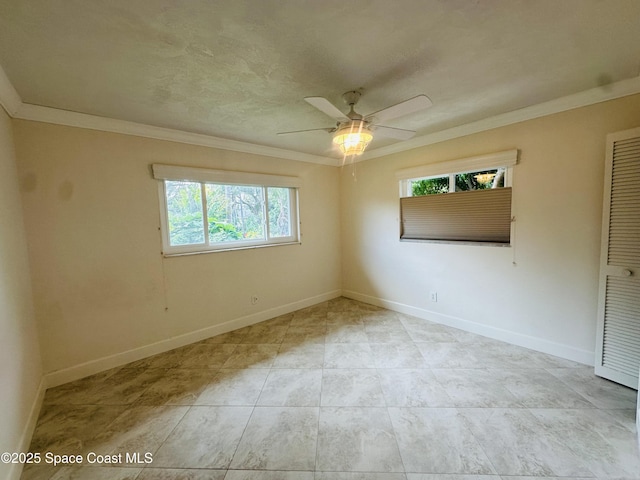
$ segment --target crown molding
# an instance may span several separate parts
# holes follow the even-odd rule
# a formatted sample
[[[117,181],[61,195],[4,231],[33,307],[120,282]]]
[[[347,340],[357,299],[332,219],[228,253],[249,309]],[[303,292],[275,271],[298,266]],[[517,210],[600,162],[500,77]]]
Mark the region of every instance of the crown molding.
[[[417,137],[409,140],[365,152],[356,162],[364,161],[389,155],[457,138],[533,119],[599,103],[631,95],[640,93],[640,76],[609,84],[603,87],[599,87],[509,112],[451,128]]]
[[[2,106],[9,116],[14,117],[16,113],[22,105],[22,101],[21,98],[11,83],[5,72],[0,64],[0,105]]]
[[[338,160],[333,158],[297,152],[279,148],[260,145],[201,134],[115,119],[30,104],[23,103],[13,116],[15,118],[102,131],[143,137],[214,148],[252,154],[333,166],[338,166]]]
[[[340,166],[340,160],[334,158],[298,152],[290,150],[266,146],[178,130],[76,112],[24,103],[0,65],[0,104],[11,118],[20,119],[75,127],[162,140],[258,155],[332,166]]]

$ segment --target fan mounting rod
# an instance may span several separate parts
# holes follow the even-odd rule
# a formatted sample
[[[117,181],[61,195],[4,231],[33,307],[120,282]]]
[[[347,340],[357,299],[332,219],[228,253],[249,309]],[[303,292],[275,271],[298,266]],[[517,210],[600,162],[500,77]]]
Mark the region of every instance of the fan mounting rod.
[[[361,95],[361,93],[357,91],[349,91],[342,95],[343,99],[348,106],[349,104],[350,110],[346,116],[352,120],[362,120],[363,116],[354,111],[354,107],[357,103]]]

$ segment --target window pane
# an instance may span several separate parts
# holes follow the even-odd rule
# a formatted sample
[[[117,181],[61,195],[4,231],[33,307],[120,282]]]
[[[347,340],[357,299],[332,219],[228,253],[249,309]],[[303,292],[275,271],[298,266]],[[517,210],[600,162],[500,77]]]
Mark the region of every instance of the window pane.
[[[264,200],[262,187],[206,184],[207,211],[209,226],[209,237],[210,243],[225,242],[247,240],[265,239]]]
[[[290,204],[290,188],[285,188],[268,187],[269,223],[269,227],[270,237],[274,238],[281,237],[287,237],[291,236]]]
[[[169,241],[171,246],[181,245],[204,244],[204,231],[201,192],[201,188],[200,183],[193,182],[171,181],[165,181],[165,188],[168,214],[169,232]]]
[[[504,167],[499,169],[484,170],[480,171],[458,174],[456,174],[455,181],[455,190],[459,191],[480,190],[494,188],[500,188],[504,187],[504,175],[505,171]]]
[[[411,180],[411,188],[412,196],[419,196],[443,193],[447,193],[449,188],[449,176],[433,178],[418,180]]]

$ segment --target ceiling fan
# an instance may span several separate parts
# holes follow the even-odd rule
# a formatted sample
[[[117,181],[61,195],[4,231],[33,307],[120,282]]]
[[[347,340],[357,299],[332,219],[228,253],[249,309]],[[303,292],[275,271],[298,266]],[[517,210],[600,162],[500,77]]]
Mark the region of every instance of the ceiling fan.
[[[420,95],[364,116],[353,110],[361,95],[359,91],[347,91],[342,96],[345,102],[350,107],[350,111],[345,114],[325,98],[321,97],[307,97],[303,99],[316,108],[337,121],[336,127],[311,129],[277,133],[280,135],[295,134],[316,131],[325,131],[333,134],[333,143],[337,145],[345,156],[356,155],[361,155],[373,138],[374,134],[401,140],[407,140],[415,135],[415,131],[384,126],[379,123],[422,110],[431,106],[433,102],[425,95]]]

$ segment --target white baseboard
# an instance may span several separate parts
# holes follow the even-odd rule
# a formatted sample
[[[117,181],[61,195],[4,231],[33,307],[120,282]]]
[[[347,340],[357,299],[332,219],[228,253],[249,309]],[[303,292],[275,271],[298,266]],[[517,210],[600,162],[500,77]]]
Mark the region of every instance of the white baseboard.
[[[60,370],[48,373],[44,376],[46,388],[50,388],[113,368],[157,354],[161,353],[217,335],[257,323],[341,296],[341,290],[335,290],[329,292],[238,318],[226,322],[201,329],[148,345],[87,362]]]
[[[20,439],[18,444],[13,451],[16,452],[28,452],[33,435],[41,410],[46,390],[46,383],[44,377],[42,377],[39,384],[35,397],[32,402],[29,414]],[[9,470],[7,480],[19,480],[23,470],[24,464],[12,464]]]
[[[595,364],[595,351],[589,351],[558,343],[548,340],[519,333],[439,313],[401,303],[351,291],[343,290],[342,295],[349,298],[434,322],[516,345],[570,360],[590,366]]]

